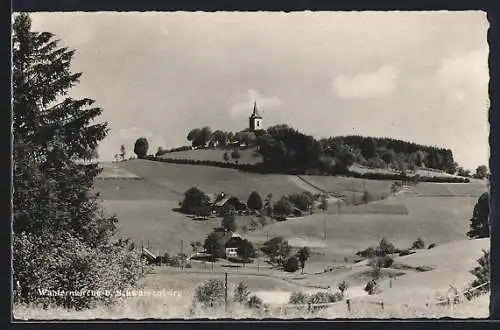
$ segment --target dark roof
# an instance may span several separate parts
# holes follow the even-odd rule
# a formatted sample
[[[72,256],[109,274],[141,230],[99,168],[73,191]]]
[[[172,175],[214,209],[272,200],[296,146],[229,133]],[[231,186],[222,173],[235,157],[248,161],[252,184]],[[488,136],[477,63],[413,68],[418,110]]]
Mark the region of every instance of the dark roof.
[[[238,239],[242,239],[242,238],[239,234],[228,231],[227,232],[217,231],[216,234],[217,240],[220,244],[225,245],[233,238]]]
[[[251,119],[256,118],[262,119],[262,117],[259,113],[257,107],[256,102],[255,100],[254,105],[253,112],[251,116],[250,117]]]
[[[226,203],[231,199],[231,196],[229,195],[224,195],[226,196],[214,204],[217,206],[222,206]]]

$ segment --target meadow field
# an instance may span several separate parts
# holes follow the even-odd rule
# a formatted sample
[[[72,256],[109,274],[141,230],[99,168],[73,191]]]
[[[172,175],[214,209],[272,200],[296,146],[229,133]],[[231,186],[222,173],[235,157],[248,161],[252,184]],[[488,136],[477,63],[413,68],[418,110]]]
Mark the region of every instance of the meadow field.
[[[421,183],[403,190],[396,195],[388,195],[392,181],[368,180],[342,177],[312,176],[260,175],[213,167],[169,164],[144,160],[133,160],[105,165],[104,175],[107,179],[96,179],[95,190],[100,192],[105,212],[119,217],[119,234],[131,238],[137,244],[148,246],[153,253],[175,255],[181,252],[190,255],[192,241],[203,242],[209,232],[220,224],[220,218],[209,218],[203,222],[175,211],[184,191],[192,186],[197,186],[208,193],[223,191],[246,200],[251,191],[256,190],[263,196],[272,193],[275,198],[294,192],[309,191],[320,191],[333,194],[344,194],[366,190],[374,194],[386,194],[383,199],[360,205],[329,206],[329,210],[281,222],[270,221],[267,225],[242,235],[258,247],[270,237],[283,236],[294,250],[307,245],[312,252],[303,273],[288,273],[271,268],[261,257],[244,267],[223,260],[213,264],[186,260],[190,268],[156,267],[141,280],[137,289],[150,290],[166,290],[177,293],[161,297],[128,297],[111,309],[100,307],[86,312],[42,310],[17,306],[14,312],[22,318],[50,318],[51,314],[63,318],[84,318],[93,317],[118,318],[123,317],[140,318],[155,317],[164,318],[229,317],[236,318],[255,317],[302,317],[349,318],[372,317],[485,317],[489,309],[486,296],[450,308],[441,306],[426,306],[425,303],[445,294],[450,285],[463,289],[472,278],[470,272],[483,249],[488,248],[489,240],[467,240],[465,236],[473,208],[479,195],[488,188],[484,182],[475,180],[467,184],[449,184]],[[233,288],[242,281],[269,306],[275,306],[262,315],[238,305],[232,306],[228,311],[192,309],[192,299],[195,286],[209,279],[223,279],[228,272],[229,286]],[[381,293],[371,296],[366,295],[362,287],[371,279],[371,268],[364,262],[357,262],[356,252],[377,244],[384,237],[400,249],[409,248],[417,238],[423,239],[426,246],[433,243],[438,245],[434,248],[421,250],[412,255],[395,258],[393,267],[384,269],[380,278]],[[353,309],[348,313],[344,303],[329,307],[313,315],[303,311],[284,311],[283,307],[292,292],[314,292],[320,290],[334,290],[340,281],[347,281],[350,286],[348,290],[353,300]],[[238,226],[248,223],[250,217],[238,217]],[[428,271],[415,271],[418,266],[428,266]],[[385,306],[382,311],[376,303],[383,299]]]
[[[235,161],[231,156],[232,149],[222,150],[224,149],[197,149],[195,150],[191,150],[172,152],[161,155],[160,158],[171,159],[195,160],[206,161],[212,161],[234,163]],[[254,164],[262,162],[262,156],[258,154],[256,148],[249,148],[240,150],[240,157],[238,160],[238,164]],[[228,161],[224,161],[224,153],[228,153],[229,157]]]

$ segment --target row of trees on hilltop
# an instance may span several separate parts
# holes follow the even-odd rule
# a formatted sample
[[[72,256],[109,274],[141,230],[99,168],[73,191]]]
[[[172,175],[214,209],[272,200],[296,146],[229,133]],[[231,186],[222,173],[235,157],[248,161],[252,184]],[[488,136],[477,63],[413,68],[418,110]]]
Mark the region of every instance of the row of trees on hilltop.
[[[391,138],[362,137],[357,135],[332,137],[316,140],[313,136],[304,134],[295,129],[284,124],[270,126],[267,130],[252,131],[246,130],[236,133],[219,130],[214,131],[209,127],[195,128],[188,133],[187,138],[193,147],[215,147],[222,148],[234,146],[234,142],[244,143],[249,146],[257,146],[259,152],[263,158],[262,169],[267,171],[284,172],[296,171],[301,172],[318,172],[332,174],[347,174],[348,168],[355,163],[374,168],[390,168],[400,172],[414,170],[418,167],[425,167],[440,170],[452,174],[458,173],[463,176],[472,176],[469,172],[458,166],[450,149],[427,146]],[[478,168],[478,178],[483,171]]]
[[[122,290],[135,284],[141,273],[139,255],[128,240],[116,237],[118,218],[105,216],[98,201],[98,196],[92,190],[94,180],[101,170],[96,163],[82,164],[80,160],[92,159],[93,152],[109,131],[107,123],[97,121],[103,110],[93,105],[94,101],[88,98],[76,99],[65,97],[69,89],[77,84],[81,74],[71,72],[71,61],[75,52],[59,45],[59,41],[49,32],[35,32],[31,30],[31,18],[26,14],[17,14],[13,23],[12,55],[13,121],[13,268],[13,280],[18,286],[15,298],[23,302],[64,305],[69,308],[81,308],[90,307],[98,301],[113,302],[113,296],[78,295],[46,296],[39,294],[39,289],[60,290],[67,292],[77,292],[81,290],[110,291]]]
[[[377,168],[390,166],[401,171],[425,166],[430,168],[442,170],[452,174],[456,173],[458,165],[454,160],[453,155],[451,150],[447,149],[421,145],[410,142],[389,138],[383,138],[367,137],[352,135],[327,138],[320,141],[326,155],[335,157],[342,153],[346,157],[348,163],[357,163]]]
[[[233,133],[233,132],[218,130],[213,131],[210,127],[205,126],[201,128],[197,128],[190,130],[186,138],[191,143],[192,147],[208,147],[212,148],[217,146],[218,147],[223,148],[235,142],[245,143],[248,145],[252,145],[256,143],[259,132],[252,132],[247,129],[239,132]]]

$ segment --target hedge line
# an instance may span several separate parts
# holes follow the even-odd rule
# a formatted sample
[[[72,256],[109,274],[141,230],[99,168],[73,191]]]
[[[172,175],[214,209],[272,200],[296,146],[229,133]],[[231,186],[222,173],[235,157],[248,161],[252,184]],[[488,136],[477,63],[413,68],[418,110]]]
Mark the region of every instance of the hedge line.
[[[239,164],[219,161],[205,160],[182,159],[163,158],[151,155],[144,157],[144,159],[168,163],[190,165],[200,165],[218,167],[222,168],[235,169],[248,172],[260,173],[262,174],[275,173],[295,175],[302,175],[307,174],[306,171],[296,170],[288,170],[283,172],[271,171],[265,167],[262,163],[256,164]],[[415,181],[422,182],[445,183],[468,183],[471,181],[467,178],[459,177],[454,177],[434,176],[430,177],[401,175],[397,173],[388,173],[370,172],[362,173],[350,171],[341,175],[357,178],[377,180],[392,180]]]

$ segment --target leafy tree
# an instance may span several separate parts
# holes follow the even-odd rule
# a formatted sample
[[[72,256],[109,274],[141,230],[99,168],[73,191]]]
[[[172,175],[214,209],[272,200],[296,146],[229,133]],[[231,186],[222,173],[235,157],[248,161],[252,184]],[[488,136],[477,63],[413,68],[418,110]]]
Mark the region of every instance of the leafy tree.
[[[413,242],[411,248],[414,249],[423,249],[425,248],[425,244],[423,240],[420,238],[417,239],[417,240]]]
[[[195,291],[195,302],[201,303],[203,306],[210,307],[220,306],[224,303],[225,299],[225,285],[223,281],[218,279],[212,279],[208,280],[197,287]]]
[[[361,152],[363,156],[367,159],[374,157],[376,154],[376,147],[377,149],[376,141],[372,138],[366,138],[362,143],[361,148]]]
[[[213,232],[207,236],[207,237],[204,242],[203,246],[207,253],[211,254],[212,255],[217,258],[221,258],[224,257],[225,253],[225,248],[224,246],[220,244],[217,233]]]
[[[269,259],[270,263],[274,265],[283,265],[285,260],[286,260],[290,253],[291,249],[289,245],[287,240],[280,236],[271,238],[262,245],[261,250]]]
[[[205,126],[206,127],[201,128],[199,135],[195,138],[194,143],[195,141],[195,146],[205,146],[209,141],[212,135],[211,129],[209,127]]]
[[[387,239],[383,238],[382,238],[375,250],[376,254],[380,256],[384,256],[388,254],[396,253],[397,251],[393,243],[389,242]]]
[[[469,233],[467,231],[467,236],[472,239],[489,237],[490,233],[489,232],[489,193],[485,191],[479,198],[474,208],[473,213],[471,220]]]
[[[281,217],[285,217],[289,215],[292,211],[293,206],[289,199],[284,196],[276,202],[273,207],[273,212],[276,216]]]
[[[30,303],[44,302],[79,308],[91,307],[97,300],[109,302],[107,297],[42,297],[29,291],[44,287],[57,288],[65,291],[85,289],[94,290],[102,289],[119,290],[134,284],[140,275],[140,261],[136,253],[130,250],[130,244],[123,240],[117,240],[117,216],[105,216],[93,187],[94,180],[101,170],[97,164],[81,164],[79,160],[89,159],[109,130],[106,122],[97,122],[103,110],[92,106],[94,101],[88,98],[76,99],[65,97],[70,89],[78,83],[81,73],[71,73],[71,64],[74,51],[60,45],[50,32],[35,32],[31,30],[31,20],[28,14],[15,14],[13,25],[12,48],[13,131],[13,273],[15,284],[18,280],[22,288],[21,298]]]
[[[381,157],[384,162],[389,165],[390,164],[391,164],[394,162],[396,155],[394,151],[395,150],[390,149],[386,150],[382,153]]]
[[[209,215],[209,210],[208,205],[210,200],[208,196],[202,191],[196,187],[192,187],[185,192],[183,201],[181,203],[181,211],[188,214],[193,214],[205,216]]]
[[[221,223],[221,227],[228,231],[234,232],[235,231],[236,231],[237,226],[235,221],[235,217],[234,213],[227,213],[223,218]]]
[[[303,273],[306,261],[309,259],[310,255],[310,251],[308,247],[304,247],[300,249],[299,249],[296,255],[300,263],[300,266],[302,270],[302,275]]]
[[[144,158],[147,154],[149,146],[148,140],[146,138],[142,137],[136,140],[134,147],[134,152],[137,156],[139,158]]]
[[[322,211],[326,212],[328,209],[328,203],[327,199],[325,195],[322,195],[321,197],[320,206],[319,206]]]
[[[258,211],[262,209],[263,207],[263,202],[261,197],[258,192],[254,191],[250,194],[250,195],[247,202],[247,207],[248,205],[249,209]]]
[[[246,239],[244,239],[238,242],[238,256],[239,256],[244,259],[254,258],[256,255],[256,253],[252,243]]]
[[[304,193],[296,194],[298,193],[288,195],[286,199],[294,205],[294,206],[303,211],[309,211],[311,208],[314,201],[314,199],[313,195],[309,192],[302,192]]]
[[[120,147],[120,156],[123,162],[124,159],[125,161],[125,157],[126,151],[125,146],[122,144]]]
[[[476,168],[476,170],[475,177],[479,179],[484,179],[488,177],[488,169],[485,165],[481,165]]]
[[[288,272],[296,272],[299,268],[299,262],[296,256],[291,256],[285,261],[284,266],[284,270]]]
[[[272,200],[273,196],[271,193],[267,195],[265,200],[264,201],[264,208],[266,216],[272,216],[273,209],[272,206]]]
[[[213,132],[211,136],[210,143],[212,146],[217,144],[219,147],[223,147],[226,146],[228,141],[226,133],[220,130],[217,130]]]
[[[238,286],[235,288],[234,293],[234,301],[239,303],[243,303],[247,302],[249,297],[251,293],[247,285],[243,282],[239,282]]]
[[[187,140],[193,143],[194,140],[197,139],[200,134],[201,130],[202,129],[196,128],[190,131],[187,136]]]
[[[230,160],[229,154],[226,152],[224,152],[223,157],[224,161],[226,161],[226,162]]]

